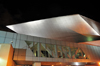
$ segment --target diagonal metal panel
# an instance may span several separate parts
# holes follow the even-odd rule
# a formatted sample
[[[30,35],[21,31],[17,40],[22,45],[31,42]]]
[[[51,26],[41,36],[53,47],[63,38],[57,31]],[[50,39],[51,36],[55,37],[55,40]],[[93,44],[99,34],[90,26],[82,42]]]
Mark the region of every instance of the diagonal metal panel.
[[[72,41],[76,42],[80,42],[81,41],[85,38],[87,38],[82,35],[88,34],[91,35],[95,35],[99,36],[99,35],[86,21],[78,14],[74,15],[64,16],[52,18],[39,20],[33,21],[28,22],[19,24],[12,25],[8,25],[7,27],[16,32],[22,34],[34,36],[47,38],[59,40],[71,41],[72,43]],[[80,35],[80,38],[84,38],[81,40],[78,38]],[[77,37],[75,40],[76,35]],[[71,40],[68,40],[69,39]]]
[[[84,16],[80,15],[92,28],[100,35],[100,23],[97,22],[91,19]]]
[[[96,46],[100,46],[100,40],[96,40],[94,41],[84,42],[80,42],[77,44],[86,44]]]

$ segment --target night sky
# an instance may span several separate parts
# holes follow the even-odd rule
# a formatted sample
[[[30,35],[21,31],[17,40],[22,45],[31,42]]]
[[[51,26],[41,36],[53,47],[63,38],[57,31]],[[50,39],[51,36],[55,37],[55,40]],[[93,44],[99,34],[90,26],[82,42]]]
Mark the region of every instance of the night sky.
[[[11,31],[5,27],[7,25],[16,24],[25,22],[30,21],[42,19],[54,17],[61,16],[69,15],[74,14],[80,14],[87,17],[99,22],[100,22],[100,5],[98,0],[98,2],[96,1],[83,1],[85,0],[81,1],[83,0],[77,1],[78,0],[73,1],[73,0],[72,1],[70,0],[62,1],[64,0],[60,1],[56,0],[55,2],[55,0],[53,1],[45,0],[47,1],[41,0],[25,1],[26,0],[22,1],[21,0],[19,1],[16,0],[10,1],[9,0],[7,1],[2,0],[1,2],[0,0],[0,30],[2,30]]]

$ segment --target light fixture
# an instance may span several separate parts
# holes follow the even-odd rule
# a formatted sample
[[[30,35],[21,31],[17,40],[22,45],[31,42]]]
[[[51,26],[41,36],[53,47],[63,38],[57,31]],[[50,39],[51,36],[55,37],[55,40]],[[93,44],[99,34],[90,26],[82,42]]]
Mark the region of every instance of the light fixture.
[[[100,61],[98,64],[100,65]]]
[[[0,66],[7,61],[5,60],[4,59],[0,57],[0,63],[1,65]]]
[[[73,63],[76,65],[79,65],[79,63],[77,62]]]
[[[60,64],[62,64],[61,61]]]
[[[2,61],[1,57],[0,59],[0,63]]]
[[[85,55],[84,56],[85,58]]]
[[[87,39],[87,41],[93,41],[93,38],[90,36],[88,36]]]

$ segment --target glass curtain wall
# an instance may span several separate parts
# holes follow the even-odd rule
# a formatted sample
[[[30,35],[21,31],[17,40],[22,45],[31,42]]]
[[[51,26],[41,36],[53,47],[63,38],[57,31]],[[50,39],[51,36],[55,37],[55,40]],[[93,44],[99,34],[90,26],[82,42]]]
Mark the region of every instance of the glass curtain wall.
[[[54,58],[56,57],[56,52],[55,45],[49,44],[47,44],[41,43],[41,57],[45,57]]]
[[[72,59],[70,58],[75,59],[88,59],[86,54],[82,51],[83,50],[77,47],[70,47],[62,45],[61,45],[47,44],[43,43],[28,41],[26,41],[26,43],[31,50],[35,57],[42,57],[55,58],[63,58]]]
[[[71,56],[70,47],[62,46],[62,51],[64,55],[62,56],[65,58],[71,58]]]

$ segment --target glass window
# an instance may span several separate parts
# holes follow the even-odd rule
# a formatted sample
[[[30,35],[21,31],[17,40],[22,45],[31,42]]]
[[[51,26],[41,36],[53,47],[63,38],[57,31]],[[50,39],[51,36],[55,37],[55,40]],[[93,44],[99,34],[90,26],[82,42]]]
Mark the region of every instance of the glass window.
[[[13,38],[14,33],[8,32],[7,31],[6,37],[9,38]]]
[[[64,46],[62,46],[63,56],[65,58],[71,58],[71,56],[70,47]]]
[[[87,55],[81,50],[83,59],[89,59]]]
[[[55,52],[55,50],[54,45],[50,44],[46,44],[46,49],[49,57],[51,58],[55,58],[56,57]]]
[[[78,48],[76,51],[76,58],[78,59],[82,59],[82,53],[81,49]]]
[[[70,47],[71,51],[71,58],[76,59],[76,55],[75,57],[76,53],[76,50],[78,50],[78,48],[74,47]]]
[[[48,53],[46,49],[46,44],[42,43],[41,44],[41,57],[49,57]]]
[[[36,57],[42,57],[55,58],[69,58],[70,59],[71,58],[76,59],[80,59],[85,58],[83,59],[88,59],[87,55],[79,48],[77,47],[71,47],[58,45],[57,47],[57,45],[49,44],[42,43],[30,41],[24,41],[26,42],[20,41],[20,44],[23,44],[21,45],[20,46],[20,47],[17,48],[21,48],[24,47],[25,44],[25,48],[27,44],[27,46],[30,50],[32,53],[30,53]],[[17,43],[19,42],[15,42]],[[19,45],[18,43],[18,46],[19,46]]]
[[[4,37],[0,37],[0,43],[4,43],[4,39],[6,39]]]
[[[0,31],[0,37],[5,37],[6,36],[6,32],[4,31]]]
[[[37,42],[33,42],[32,46],[30,42],[29,45],[29,46],[31,50],[35,56],[35,57],[39,57],[39,43]]]
[[[52,58],[56,57],[56,51],[54,47],[55,47],[55,45],[49,44],[47,44],[41,43],[41,57],[48,57]]]
[[[33,41],[25,41],[27,45],[25,46],[27,47],[26,50],[26,56],[31,56],[29,57],[35,56],[32,51],[33,45]]]
[[[63,58],[63,55],[61,46],[57,46],[57,50],[58,58]]]

